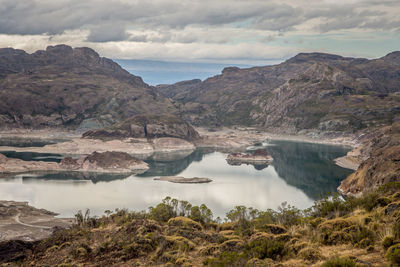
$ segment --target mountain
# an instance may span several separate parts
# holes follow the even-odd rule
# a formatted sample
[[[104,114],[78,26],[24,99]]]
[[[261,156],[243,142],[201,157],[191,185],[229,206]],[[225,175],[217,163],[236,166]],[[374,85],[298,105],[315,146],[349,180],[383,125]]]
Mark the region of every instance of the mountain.
[[[43,127],[100,127],[112,124],[128,117],[139,114],[176,113],[176,109],[170,100],[161,95],[152,87],[143,82],[141,78],[130,74],[116,63],[109,59],[101,57],[93,50],[89,48],[74,48],[64,45],[48,46],[45,51],[39,51],[29,54],[24,51],[10,48],[0,49],[0,127],[30,127],[34,128]]]
[[[257,126],[265,129],[294,133],[304,130],[316,129],[325,132],[329,131],[352,132],[369,127],[388,125],[400,117],[400,52],[394,52],[384,57],[372,60],[356,58],[351,58],[321,53],[302,53],[278,65],[242,69],[235,67],[224,68],[221,74],[207,79],[202,82],[198,80],[185,81],[170,85],[157,86],[158,91],[178,102],[184,118],[196,125],[240,125]]]

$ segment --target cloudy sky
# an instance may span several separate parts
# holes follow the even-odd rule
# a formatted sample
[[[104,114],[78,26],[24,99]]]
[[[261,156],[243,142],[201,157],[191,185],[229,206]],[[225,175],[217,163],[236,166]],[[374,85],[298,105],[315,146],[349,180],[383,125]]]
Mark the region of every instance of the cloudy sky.
[[[382,56],[391,51],[400,50],[400,0],[196,0],[0,0],[0,47],[11,47],[23,49],[31,52],[44,48],[48,45],[63,43],[73,46],[87,46],[95,49],[102,55],[112,58],[129,59],[143,59],[200,62],[230,62],[250,64],[280,61],[299,52],[321,51],[351,56],[374,58]]]

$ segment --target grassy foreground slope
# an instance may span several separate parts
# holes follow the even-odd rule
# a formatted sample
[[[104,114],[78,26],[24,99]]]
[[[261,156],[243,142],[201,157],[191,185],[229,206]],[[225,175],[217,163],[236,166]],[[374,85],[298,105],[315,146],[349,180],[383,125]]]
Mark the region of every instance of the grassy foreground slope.
[[[57,231],[49,238],[38,243],[9,241],[0,243],[0,251],[8,251],[7,257],[0,257],[3,263],[8,266],[387,266],[400,264],[400,183],[392,183],[381,187],[377,191],[366,193],[362,198],[349,198],[345,201],[337,196],[331,196],[316,202],[312,208],[302,211],[283,203],[276,211],[271,210],[263,211],[239,206],[227,213],[225,222],[213,218],[212,213],[205,205],[193,206],[185,201],[179,201],[168,197],[155,207],[150,208],[148,212],[130,212],[126,210],[106,211],[102,218],[93,218],[80,212],[76,214],[77,224],[70,229]]]

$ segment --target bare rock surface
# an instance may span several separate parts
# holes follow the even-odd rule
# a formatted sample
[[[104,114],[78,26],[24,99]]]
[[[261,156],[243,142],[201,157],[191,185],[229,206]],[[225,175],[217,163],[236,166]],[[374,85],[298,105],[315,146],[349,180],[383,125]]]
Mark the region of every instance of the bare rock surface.
[[[107,151],[102,153],[94,152],[88,156],[84,156],[76,160],[70,157],[64,158],[60,163],[60,167],[64,169],[75,171],[92,172],[115,173],[140,173],[145,171],[149,169],[148,164],[124,152]]]
[[[155,152],[173,152],[177,150],[177,149],[182,150],[186,150],[193,151],[196,147],[191,143],[185,140],[177,138],[166,137],[164,138],[158,138],[151,141],[152,144],[154,148]]]
[[[187,140],[195,140],[200,137],[197,131],[189,124],[178,117],[173,115],[155,115],[147,114],[145,115],[137,115],[129,118],[108,128],[97,130],[91,130],[83,134],[84,138],[106,139],[139,138],[147,138],[151,139],[155,138],[170,137],[179,138]]]
[[[2,154],[0,154],[0,173],[19,173],[37,171],[47,171],[60,170],[60,167],[58,163],[54,162],[32,161],[26,161],[18,159],[12,158],[8,158]]]
[[[208,178],[198,178],[200,177],[187,178],[179,176],[161,176],[163,177],[154,178],[154,180],[162,181],[166,181],[174,183],[194,184],[201,183],[207,183],[212,182],[212,180]]]
[[[226,159],[229,164],[234,165],[242,163],[257,164],[264,164],[271,163],[273,160],[272,156],[265,151],[266,150],[259,149],[255,150],[253,154],[245,153],[232,153],[228,155],[227,159]]]
[[[353,195],[357,196],[369,190],[375,189],[380,186],[387,183],[400,181],[400,122],[396,122],[391,125],[372,132],[360,149],[361,153],[360,158],[365,158],[355,172],[342,181],[338,189],[343,195]]]
[[[25,161],[13,158],[8,158],[0,153],[0,173],[14,173],[35,172],[58,171],[71,171],[88,172],[111,173],[141,173],[149,169],[148,164],[124,152],[107,152],[102,153],[94,152],[89,155],[76,159],[69,157],[64,158],[60,163],[39,161]]]
[[[67,228],[73,223],[73,219],[68,219],[54,218],[57,214],[43,209],[39,209],[29,206],[27,202],[20,202],[0,200],[0,241],[9,240],[17,240],[30,241],[39,240],[50,236],[56,227]]]
[[[148,143],[146,139],[134,139],[111,140],[105,141],[97,139],[92,139],[76,138],[66,142],[55,144],[48,145],[41,147],[24,147],[20,148],[14,147],[0,147],[0,149],[4,151],[11,150],[19,152],[26,152],[49,153],[55,153],[65,155],[87,155],[92,153],[96,151],[99,152],[113,151],[124,152],[134,155],[141,155],[144,157],[150,156],[154,151],[153,146]]]

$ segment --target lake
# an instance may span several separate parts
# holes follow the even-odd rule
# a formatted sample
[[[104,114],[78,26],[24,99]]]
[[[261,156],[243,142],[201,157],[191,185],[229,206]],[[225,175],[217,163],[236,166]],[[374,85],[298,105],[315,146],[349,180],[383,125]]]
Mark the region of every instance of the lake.
[[[333,159],[345,155],[350,148],[337,146],[287,141],[272,141],[264,147],[275,159],[270,166],[257,166],[249,165],[231,166],[226,161],[226,153],[197,150],[187,157],[182,159],[167,161],[148,161],[151,167],[146,173],[139,175],[88,175],[69,173],[54,173],[38,174],[32,173],[15,175],[0,179],[0,199],[8,200],[25,201],[38,208],[44,208],[59,213],[61,217],[71,217],[79,210],[90,209],[92,215],[102,215],[106,209],[113,210],[117,208],[127,208],[131,210],[143,210],[160,202],[166,196],[188,201],[197,205],[204,203],[213,211],[215,216],[224,217],[226,213],[236,205],[243,205],[264,210],[269,208],[276,209],[282,202],[286,201],[290,204],[302,209],[310,207],[316,199],[329,192],[335,192],[341,181],[353,171],[335,165]],[[153,177],[176,175],[187,177],[204,177],[211,178],[213,182],[206,184],[178,184],[162,181],[154,181]],[[43,155],[6,152],[7,156],[32,160],[45,159],[51,161],[59,161],[61,155]]]

